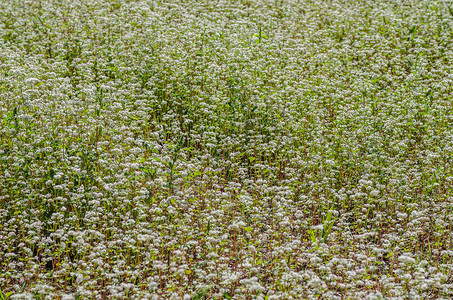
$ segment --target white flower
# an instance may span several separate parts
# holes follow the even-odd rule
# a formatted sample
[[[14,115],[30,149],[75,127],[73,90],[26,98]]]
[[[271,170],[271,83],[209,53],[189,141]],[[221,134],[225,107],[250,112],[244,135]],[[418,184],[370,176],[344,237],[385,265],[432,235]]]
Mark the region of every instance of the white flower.
[[[407,255],[402,255],[398,257],[398,261],[403,262],[401,263],[409,264],[407,265],[414,264],[416,260],[411,257]]]

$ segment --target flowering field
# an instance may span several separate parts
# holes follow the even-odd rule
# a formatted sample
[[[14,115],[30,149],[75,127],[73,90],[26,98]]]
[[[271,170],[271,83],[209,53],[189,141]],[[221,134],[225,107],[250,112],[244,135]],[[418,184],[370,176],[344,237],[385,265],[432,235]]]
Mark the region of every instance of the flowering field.
[[[445,299],[453,297],[453,3],[436,1],[358,0],[219,0],[125,1],[113,0],[1,0],[0,13],[0,298],[71,299]]]

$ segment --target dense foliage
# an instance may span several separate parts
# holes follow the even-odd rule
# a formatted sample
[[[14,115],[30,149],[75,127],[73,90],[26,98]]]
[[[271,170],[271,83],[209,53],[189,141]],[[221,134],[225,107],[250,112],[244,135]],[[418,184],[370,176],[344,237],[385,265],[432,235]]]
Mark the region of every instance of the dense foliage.
[[[259,0],[129,1],[109,0],[1,0],[0,13],[0,296],[76,299],[205,299],[371,298],[453,298],[452,230],[453,220],[453,3],[437,1],[345,0]]]

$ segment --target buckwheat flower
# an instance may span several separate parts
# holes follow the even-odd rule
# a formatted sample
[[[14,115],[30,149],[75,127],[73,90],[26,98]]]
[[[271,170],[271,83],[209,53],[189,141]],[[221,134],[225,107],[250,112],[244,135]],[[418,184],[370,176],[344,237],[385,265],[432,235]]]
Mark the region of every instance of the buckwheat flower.
[[[264,288],[258,282],[256,277],[253,277],[249,279],[244,279],[240,280],[240,283],[246,286],[247,290],[251,292],[255,292],[259,291],[260,292],[264,291]]]
[[[377,190],[372,190],[370,193],[370,195],[375,197],[379,195],[381,193]]]
[[[313,231],[314,230],[323,230],[324,228],[324,224],[318,224],[320,225],[312,226]]]
[[[30,300],[34,299],[33,294],[29,293],[23,293],[21,294],[14,294],[9,297],[12,299],[19,299]]]
[[[35,84],[40,81],[38,80],[40,79],[35,78],[29,78],[25,80],[25,83],[28,84]]]

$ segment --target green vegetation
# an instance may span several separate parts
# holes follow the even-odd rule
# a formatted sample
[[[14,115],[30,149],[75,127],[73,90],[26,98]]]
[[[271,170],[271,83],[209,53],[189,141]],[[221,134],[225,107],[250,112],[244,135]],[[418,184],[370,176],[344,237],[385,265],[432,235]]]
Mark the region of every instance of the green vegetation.
[[[92,0],[0,0],[0,299],[27,297],[39,299],[317,299],[447,299],[453,296],[453,4],[445,1],[260,0],[192,1]]]

